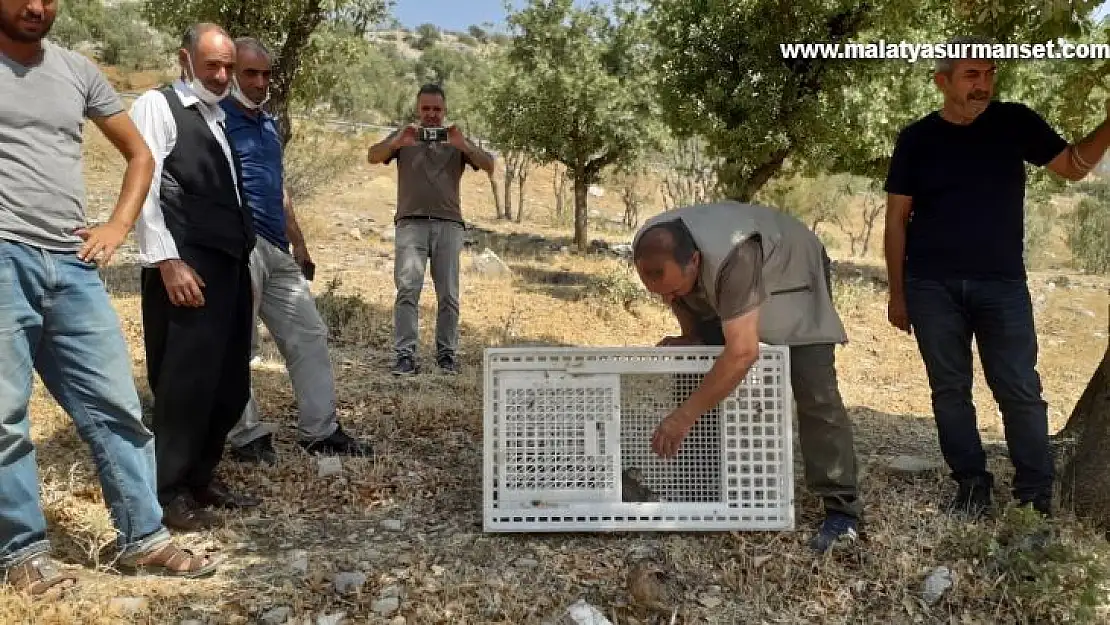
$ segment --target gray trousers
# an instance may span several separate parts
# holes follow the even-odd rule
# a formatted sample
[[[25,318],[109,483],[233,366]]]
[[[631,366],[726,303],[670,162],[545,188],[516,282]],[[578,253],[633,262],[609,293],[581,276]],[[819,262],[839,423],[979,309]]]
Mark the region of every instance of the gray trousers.
[[[430,260],[431,274],[437,299],[436,338],[436,356],[455,355],[458,345],[460,256],[464,239],[464,228],[462,224],[448,220],[413,218],[403,218],[396,225],[394,277],[396,290],[394,309],[394,345],[397,356],[415,357],[418,342],[419,324],[419,300],[423,287],[426,268]]]
[[[285,361],[292,384],[299,412],[298,437],[305,441],[317,441],[328,437],[337,430],[335,384],[327,346],[327,329],[317,309],[308,283],[292,256],[259,237],[250,258],[255,328],[259,319],[265,324]],[[239,421],[227,438],[231,446],[240,447],[274,431],[273,427],[261,421],[259,408],[252,390],[250,399]]]

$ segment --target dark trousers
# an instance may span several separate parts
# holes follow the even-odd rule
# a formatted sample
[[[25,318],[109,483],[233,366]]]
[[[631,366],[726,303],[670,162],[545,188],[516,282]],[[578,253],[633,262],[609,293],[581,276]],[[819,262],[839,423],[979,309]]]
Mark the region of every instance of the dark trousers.
[[[1042,398],[1041,382],[1036,367],[1038,348],[1030,296],[1025,280],[931,280],[908,278],[906,284],[906,302],[909,319],[923,358],[932,392],[932,402],[941,449],[955,480],[989,476],[972,400],[973,379],[971,341],[975,337],[985,378],[1002,413],[1009,453],[1016,471],[1013,486],[1014,496],[1024,502],[1051,497],[1054,471],[1048,436],[1047,404]]]
[[[226,438],[244,410],[250,395],[250,361],[252,318],[250,273],[247,259],[238,260],[217,251],[194,249],[182,250],[183,259],[203,278],[205,305],[198,308],[174,306],[170,301],[158,268],[142,269],[142,311],[149,383],[155,400],[153,421],[159,498],[164,504],[183,493],[207,487],[222,456]]]
[[[858,471],[854,445],[853,427],[840,394],[835,367],[835,344],[829,344],[790,346],[791,381],[798,418],[799,436],[805,471],[805,482],[808,489],[823,499],[826,511],[841,512],[857,518],[862,515],[862,503],[858,496]],[[705,345],[724,345],[725,341],[720,321],[713,319],[698,323],[698,334]]]

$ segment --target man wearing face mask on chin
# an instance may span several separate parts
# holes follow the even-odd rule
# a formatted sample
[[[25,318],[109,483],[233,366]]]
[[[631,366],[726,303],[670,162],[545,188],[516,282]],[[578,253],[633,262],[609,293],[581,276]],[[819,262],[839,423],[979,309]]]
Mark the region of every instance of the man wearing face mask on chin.
[[[148,379],[155,399],[153,423],[158,473],[158,492],[167,526],[185,531],[211,527],[217,519],[206,507],[240,508],[258,505],[258,500],[233,493],[213,477],[228,434],[245,408],[250,393],[251,297],[248,257],[255,244],[255,230],[243,195],[241,166],[224,131],[224,112],[218,104],[229,93],[237,50],[225,31],[215,24],[197,24],[186,30],[179,53],[181,77],[168,86],[146,92],[134,103],[131,114],[155,158],[153,181],[136,228],[142,271],[142,308]]]
[[[1084,139],[1071,146],[1038,114],[1021,103],[993,101],[996,66],[989,58],[975,58],[973,45],[991,43],[983,39],[961,38],[948,42],[946,58],[938,60],[934,80],[943,95],[943,106],[902,130],[896,143],[887,176],[886,256],[890,293],[888,315],[892,326],[915,335],[931,388],[933,409],[941,449],[958,487],[950,511],[979,518],[990,509],[993,478],[987,467],[972,400],[972,336],[976,341],[986,380],[1001,410],[1010,457],[1015,467],[1013,494],[1019,503],[1048,516],[1052,508],[1054,470],[1048,435],[1047,410],[1036,365],[1038,346],[1023,257],[1025,163],[1046,168],[1067,180],[1082,180],[1110,146],[1110,122],[1105,121]]]
[[[301,446],[311,453],[369,456],[371,447],[350,437],[337,423],[335,386],[327,343],[327,327],[318,313],[308,280],[313,276],[311,257],[293,211],[292,201],[284,188],[283,147],[275,119],[262,109],[269,98],[272,64],[270,52],[254,37],[236,38],[236,66],[229,97],[220,102],[226,116],[226,129],[242,166],[246,201],[252,214],[258,238],[250,257],[254,317],[263,319],[286,362],[299,409],[298,436]],[[260,421],[259,408],[252,397],[239,423],[228,436],[235,459],[273,464],[276,460],[271,428]]]

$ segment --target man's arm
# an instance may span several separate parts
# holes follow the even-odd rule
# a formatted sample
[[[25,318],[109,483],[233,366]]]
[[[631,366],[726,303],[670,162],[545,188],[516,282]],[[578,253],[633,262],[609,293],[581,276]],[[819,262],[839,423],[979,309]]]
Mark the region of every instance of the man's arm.
[[[725,346],[697,389],[673,412],[660,425],[653,435],[652,448],[660,455],[668,458],[676,455],[683,438],[701,416],[725,399],[744,379],[759,356],[760,351],[758,338],[759,308],[757,307],[740,316],[726,321],[722,325],[725,341]]]
[[[904,265],[906,241],[906,230],[912,208],[912,197],[903,195],[888,193],[884,241],[885,258],[888,276],[888,285],[890,301],[888,307],[888,320],[896,327],[905,332],[911,331],[906,311],[904,287]]]
[[[160,202],[160,184],[164,159],[171,152],[176,141],[176,125],[164,96],[156,91],[149,91],[137,99],[131,110],[131,116],[153,157],[153,174],[149,189],[141,208],[135,230],[140,249],[140,262],[159,267],[164,286],[171,303],[176,306],[200,307],[204,305],[204,281],[188,264],[181,259],[175,242],[166,225]]]
[[[484,150],[476,146],[468,139],[464,139],[463,146],[460,150],[468,161],[476,167],[491,175],[494,173],[495,161],[494,157]]]
[[[1110,118],[1102,122],[1089,134],[1076,144],[1069,145],[1048,163],[1047,168],[1058,175],[1070,181],[1078,181],[1084,179],[1103,157],[1110,144]]]
[[[127,163],[120,193],[108,223],[101,226],[78,230],[77,234],[84,239],[84,245],[77,255],[83,260],[107,264],[135,224],[152,181],[154,166],[154,161],[150,151],[132,120],[127,114],[122,112],[109,116],[91,118],[108,140],[116,147]]]
[[[286,235],[291,245],[294,249],[298,249],[306,250],[306,244],[301,230],[297,221],[292,202],[288,189],[283,186],[283,208],[286,220]]]
[[[163,163],[176,141],[176,127],[172,120],[172,114],[162,94],[155,91],[148,91],[135,101],[129,114],[153,157],[152,179],[142,204],[135,229],[140,251],[140,261],[149,264],[156,264],[165,260],[179,258],[175,242],[166,225],[160,204],[160,186]]]
[[[724,400],[743,380],[759,356],[759,307],[740,316],[723,322],[722,327],[725,339],[725,346],[699,387],[679,409],[695,420]]]
[[[368,163],[373,164],[385,164],[394,158],[401,147],[416,145],[416,134],[415,125],[410,125],[390,133],[381,141],[371,146],[368,151]]]

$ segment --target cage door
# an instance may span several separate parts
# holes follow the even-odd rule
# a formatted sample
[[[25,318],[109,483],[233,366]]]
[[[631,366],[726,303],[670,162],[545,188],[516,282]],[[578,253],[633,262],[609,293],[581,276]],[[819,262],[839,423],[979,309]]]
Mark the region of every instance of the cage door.
[[[499,402],[502,411],[498,465],[501,487],[500,497],[503,504],[534,508],[561,507],[571,502],[620,501],[620,376],[616,374],[571,374],[555,371],[503,371],[499,386]]]

